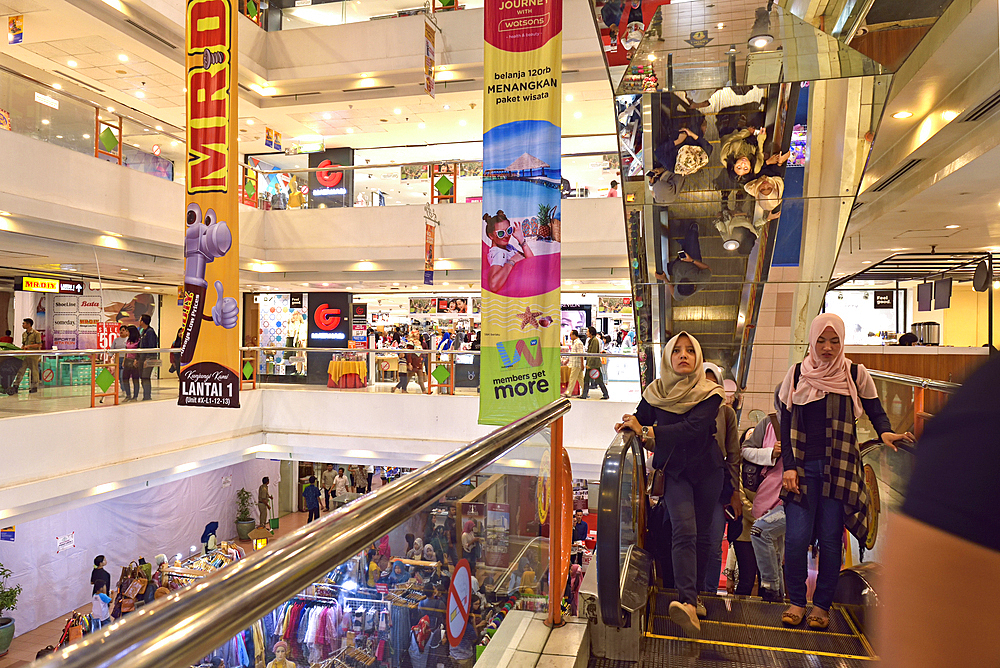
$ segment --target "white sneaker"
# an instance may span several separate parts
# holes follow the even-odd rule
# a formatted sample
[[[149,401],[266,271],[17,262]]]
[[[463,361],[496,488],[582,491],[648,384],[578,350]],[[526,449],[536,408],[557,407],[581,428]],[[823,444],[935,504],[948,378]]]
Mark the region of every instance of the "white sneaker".
[[[700,635],[700,622],[698,618],[695,606],[688,604],[684,604],[677,601],[671,601],[668,612],[670,619],[684,630],[685,634],[691,637],[696,637]]]

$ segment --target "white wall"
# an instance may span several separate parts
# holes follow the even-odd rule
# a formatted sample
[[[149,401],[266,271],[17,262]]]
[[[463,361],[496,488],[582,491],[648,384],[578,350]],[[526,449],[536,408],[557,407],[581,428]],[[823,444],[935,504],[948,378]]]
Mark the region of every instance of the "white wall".
[[[189,556],[191,545],[201,549],[200,538],[208,522],[219,521],[217,536],[220,540],[235,538],[236,491],[244,487],[255,494],[263,476],[269,476],[276,490],[279,472],[278,462],[251,460],[89,505],[85,509],[64,511],[38,519],[16,524],[15,542],[0,542],[0,563],[14,572],[9,585],[21,584],[24,589],[16,609],[11,615],[16,619],[16,633],[20,635],[66,614],[91,600],[92,589],[89,581],[94,557],[100,553],[106,556],[113,584],[117,581],[123,566],[142,555],[151,564],[157,554]],[[56,537],[73,533],[75,547],[56,553]]]

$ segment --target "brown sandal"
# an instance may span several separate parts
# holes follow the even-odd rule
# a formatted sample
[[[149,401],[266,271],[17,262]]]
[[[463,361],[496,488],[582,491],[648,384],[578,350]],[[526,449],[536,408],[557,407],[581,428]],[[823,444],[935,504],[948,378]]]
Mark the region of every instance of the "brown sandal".
[[[811,615],[807,617],[808,627],[812,629],[820,630],[824,630],[828,628],[830,622],[829,617],[821,617],[817,615]]]
[[[797,626],[801,624],[803,620],[803,615],[801,614],[797,615],[790,612],[786,611],[782,613],[781,619],[782,623],[788,626]]]

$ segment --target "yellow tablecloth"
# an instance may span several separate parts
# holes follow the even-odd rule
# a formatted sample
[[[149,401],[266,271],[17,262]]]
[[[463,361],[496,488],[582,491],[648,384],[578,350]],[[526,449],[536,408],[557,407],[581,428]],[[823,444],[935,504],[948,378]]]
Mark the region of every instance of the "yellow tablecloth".
[[[349,374],[357,374],[363,382],[366,378],[367,369],[365,361],[357,361],[341,360],[333,359],[328,366],[328,374],[332,382],[338,382],[342,376]]]

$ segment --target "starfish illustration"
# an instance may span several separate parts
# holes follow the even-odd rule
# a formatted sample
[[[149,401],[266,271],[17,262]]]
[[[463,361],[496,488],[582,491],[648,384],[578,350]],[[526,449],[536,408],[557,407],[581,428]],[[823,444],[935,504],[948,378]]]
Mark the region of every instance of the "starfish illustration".
[[[536,328],[539,326],[538,317],[542,315],[542,311],[533,311],[527,306],[525,312],[517,315],[516,317],[520,320],[522,330],[529,324]]]

